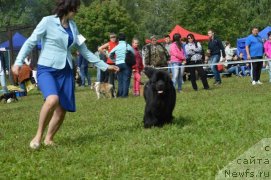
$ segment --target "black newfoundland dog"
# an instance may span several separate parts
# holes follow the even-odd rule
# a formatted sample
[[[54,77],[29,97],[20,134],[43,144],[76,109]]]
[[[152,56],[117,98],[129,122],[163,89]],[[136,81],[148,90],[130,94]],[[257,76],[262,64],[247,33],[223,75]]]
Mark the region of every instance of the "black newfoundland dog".
[[[149,67],[145,67],[144,72],[149,79],[149,81],[145,84],[144,91],[144,96],[146,104],[145,108],[144,121],[144,126],[145,128],[149,128],[153,126],[157,126],[160,127],[164,125],[164,124],[171,123],[173,119],[173,115],[172,114],[175,106],[176,100],[176,91],[173,85],[173,83],[168,73],[164,71],[154,69],[154,68]]]

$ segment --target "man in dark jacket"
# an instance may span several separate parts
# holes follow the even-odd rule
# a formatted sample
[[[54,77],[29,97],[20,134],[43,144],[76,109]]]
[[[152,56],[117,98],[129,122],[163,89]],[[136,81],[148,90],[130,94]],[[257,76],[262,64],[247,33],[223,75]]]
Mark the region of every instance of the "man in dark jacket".
[[[209,38],[208,47],[208,52],[210,55],[210,62],[213,63],[218,63],[220,60],[221,55],[221,51],[222,51],[223,61],[225,61],[226,54],[225,53],[224,47],[220,39],[217,38],[214,34],[213,30],[209,30],[208,33]],[[218,72],[217,67],[216,65],[212,65],[211,68],[214,74],[215,80],[214,84],[216,85],[220,85],[221,83],[221,79],[219,71]]]

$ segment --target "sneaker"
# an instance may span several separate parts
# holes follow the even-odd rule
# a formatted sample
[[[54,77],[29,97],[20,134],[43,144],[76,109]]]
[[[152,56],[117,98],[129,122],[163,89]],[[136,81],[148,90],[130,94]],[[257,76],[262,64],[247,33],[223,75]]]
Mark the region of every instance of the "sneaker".
[[[256,85],[256,81],[252,81],[252,85]]]
[[[260,84],[264,84],[258,80],[256,83],[257,84],[262,85]]]
[[[221,81],[217,81],[214,85],[221,85]]]

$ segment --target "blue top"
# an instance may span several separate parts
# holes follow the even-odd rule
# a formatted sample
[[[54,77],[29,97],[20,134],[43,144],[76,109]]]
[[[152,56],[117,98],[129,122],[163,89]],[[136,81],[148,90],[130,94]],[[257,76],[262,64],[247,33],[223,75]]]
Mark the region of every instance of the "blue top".
[[[95,66],[104,71],[108,68],[108,65],[95,56],[91,51],[89,51],[85,43],[79,42],[77,38],[80,34],[76,26],[76,24],[73,20],[69,20],[69,26],[72,32],[73,36],[73,42],[68,48],[68,40],[69,36],[65,29],[61,25],[60,18],[54,15],[43,17],[29,38],[26,40],[19,53],[14,64],[20,66],[22,66],[24,60],[31,51],[36,45],[40,40],[42,44],[42,47],[38,61],[38,64],[41,65],[58,69],[63,69],[66,65],[67,60],[71,68],[74,64],[72,63],[73,57],[71,53],[73,49],[70,47],[75,47],[86,59],[95,65]]]
[[[69,35],[68,40],[68,48],[73,42],[73,36],[70,26],[69,26],[66,28],[63,27],[68,34]]]
[[[260,36],[259,35],[255,36],[253,34],[249,35],[246,39],[246,43],[245,43],[249,48],[250,56],[252,57],[263,56],[263,42]]]
[[[109,55],[110,59],[116,63],[116,65],[125,63],[126,49],[131,51],[134,55],[135,54],[134,49],[128,44],[124,41],[119,41],[119,44],[111,50],[110,54]],[[116,54],[116,59],[115,57]],[[126,46],[127,44],[127,48]]]

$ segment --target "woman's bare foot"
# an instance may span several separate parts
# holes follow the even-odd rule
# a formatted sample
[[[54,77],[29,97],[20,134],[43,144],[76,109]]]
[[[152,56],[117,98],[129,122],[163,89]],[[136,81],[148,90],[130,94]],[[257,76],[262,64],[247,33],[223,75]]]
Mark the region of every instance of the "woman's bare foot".
[[[35,136],[35,139],[34,137],[30,143],[30,148],[35,150],[40,148],[40,140],[38,140]]]
[[[55,146],[55,143],[51,140],[44,140],[44,145],[47,146]]]

